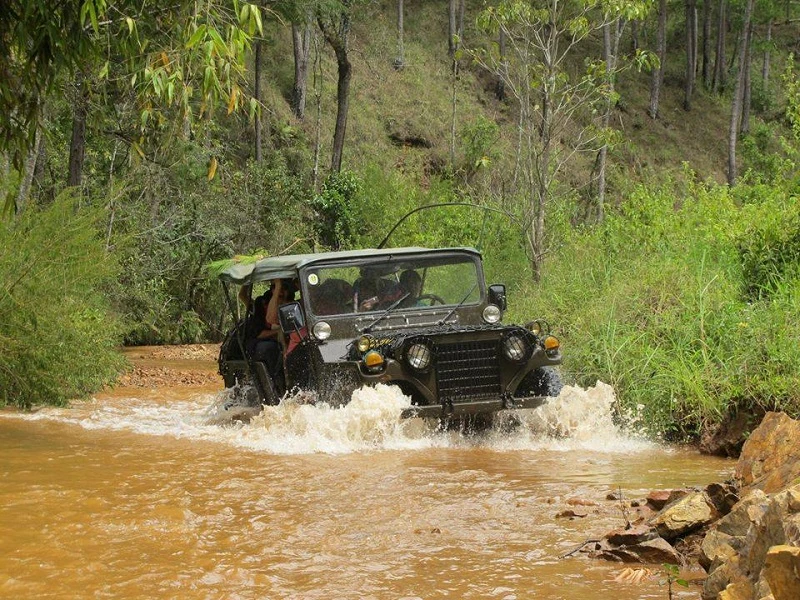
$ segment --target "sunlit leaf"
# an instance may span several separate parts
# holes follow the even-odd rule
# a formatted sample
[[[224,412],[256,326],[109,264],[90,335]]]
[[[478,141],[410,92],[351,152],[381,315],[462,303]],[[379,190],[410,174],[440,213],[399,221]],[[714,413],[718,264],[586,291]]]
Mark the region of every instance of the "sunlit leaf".
[[[218,160],[213,156],[210,161],[209,166],[207,177],[207,180],[210,181],[213,179],[216,173],[218,165]]]

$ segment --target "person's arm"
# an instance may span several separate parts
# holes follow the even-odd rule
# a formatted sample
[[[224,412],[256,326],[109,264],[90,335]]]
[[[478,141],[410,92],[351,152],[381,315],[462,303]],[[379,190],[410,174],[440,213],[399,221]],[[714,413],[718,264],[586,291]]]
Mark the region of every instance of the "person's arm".
[[[278,311],[280,299],[282,296],[282,290],[283,282],[279,279],[274,280],[274,285],[272,295],[268,304],[266,314],[266,322],[270,324],[276,324],[279,322],[278,315]]]

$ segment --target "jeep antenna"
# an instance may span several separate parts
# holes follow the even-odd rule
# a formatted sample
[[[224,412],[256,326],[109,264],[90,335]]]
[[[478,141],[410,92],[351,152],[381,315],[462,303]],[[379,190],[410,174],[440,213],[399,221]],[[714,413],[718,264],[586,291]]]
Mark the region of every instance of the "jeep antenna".
[[[393,227],[377,247],[377,249],[382,249],[396,229],[410,216],[425,209],[445,207],[469,207],[479,209],[484,211],[484,218],[481,231],[480,238],[476,247],[477,250],[481,251],[483,238],[486,228],[487,212],[494,212],[502,214],[506,216],[515,223],[521,227],[521,225],[514,215],[506,211],[497,208],[464,202],[456,202],[454,203],[440,203],[425,205],[412,210],[404,215]]]

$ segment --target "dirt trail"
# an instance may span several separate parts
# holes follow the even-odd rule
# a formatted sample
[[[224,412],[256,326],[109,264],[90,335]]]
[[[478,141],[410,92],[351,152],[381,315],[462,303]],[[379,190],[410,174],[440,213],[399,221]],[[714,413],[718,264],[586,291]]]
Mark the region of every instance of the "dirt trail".
[[[125,348],[123,352],[132,365],[117,381],[117,386],[139,388],[148,388],[207,385],[221,381],[217,368],[216,361],[219,349],[219,344],[196,344],[192,345],[166,346],[142,346]]]

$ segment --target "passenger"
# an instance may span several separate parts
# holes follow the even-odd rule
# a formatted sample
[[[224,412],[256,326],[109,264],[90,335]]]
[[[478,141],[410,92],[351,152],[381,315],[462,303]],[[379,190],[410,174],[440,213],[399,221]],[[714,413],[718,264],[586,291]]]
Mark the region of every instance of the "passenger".
[[[295,330],[288,332],[288,340],[283,358],[288,381],[302,388],[307,388],[309,384],[309,358],[305,347],[301,345],[301,341],[308,337],[307,327],[302,327],[299,332]],[[294,281],[288,280],[274,280],[274,293],[267,310],[267,322],[275,323],[274,327],[279,328],[279,306],[294,301],[295,293]],[[280,349],[277,354],[280,356]]]
[[[404,293],[401,288],[397,283],[379,277],[373,273],[365,272],[354,285],[354,305],[358,312],[363,312],[384,309],[396,302]]]
[[[266,321],[266,309],[272,294],[271,288],[261,295],[252,300],[249,286],[244,285],[242,289],[248,288],[243,294],[241,289],[238,297],[245,302],[248,307],[248,314],[245,325],[245,348],[252,360],[263,360],[268,354],[269,342],[275,337],[275,333],[270,329]]]
[[[422,279],[416,271],[409,269],[402,272],[399,280],[403,293],[408,295],[401,302],[401,307],[411,307],[420,305],[418,300],[422,290]]]
[[[315,289],[312,299],[312,307],[315,314],[322,316],[327,315],[342,314],[348,311],[348,306],[353,294],[353,288],[345,280],[339,279],[328,279]]]

